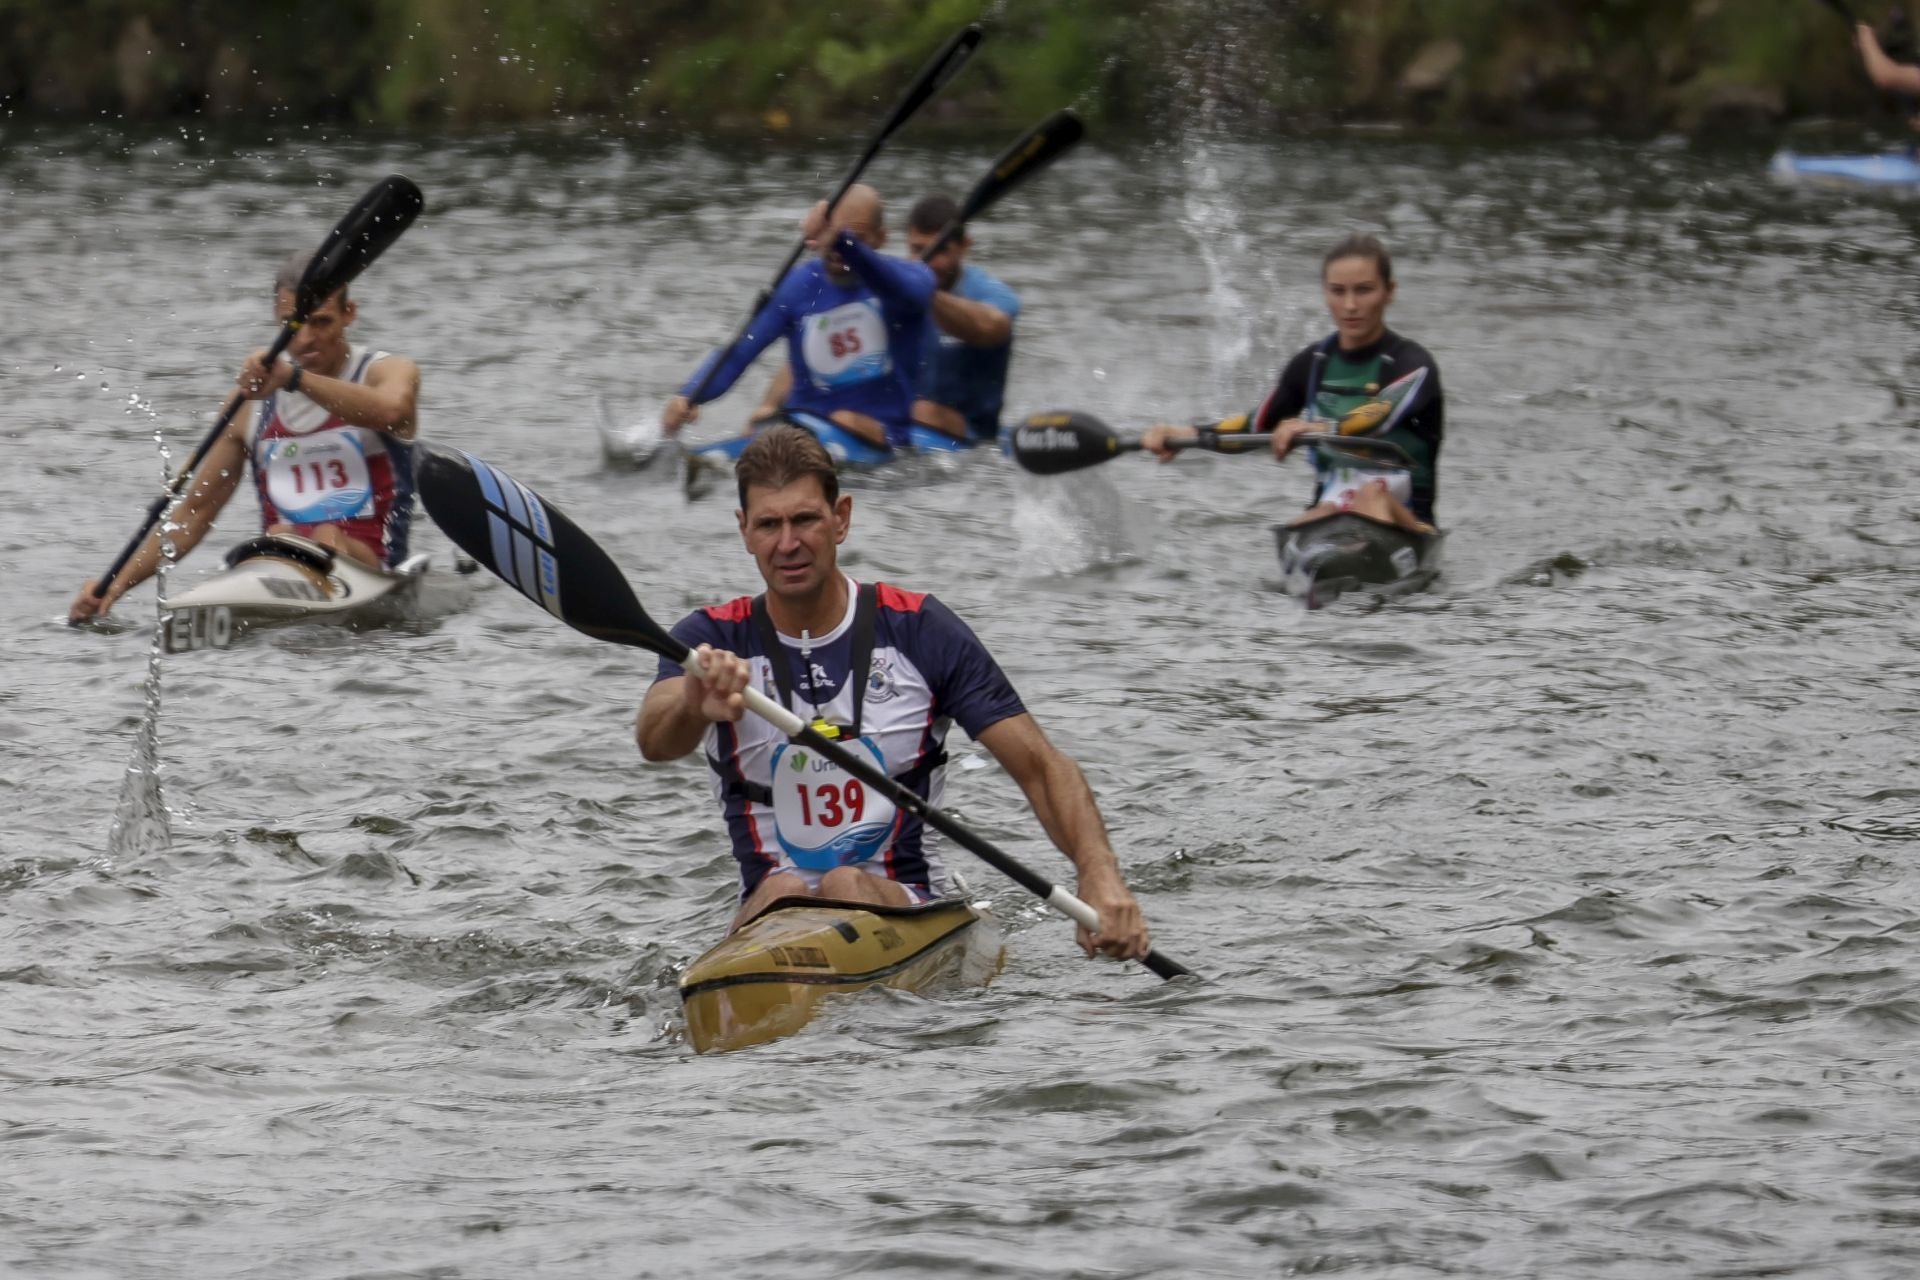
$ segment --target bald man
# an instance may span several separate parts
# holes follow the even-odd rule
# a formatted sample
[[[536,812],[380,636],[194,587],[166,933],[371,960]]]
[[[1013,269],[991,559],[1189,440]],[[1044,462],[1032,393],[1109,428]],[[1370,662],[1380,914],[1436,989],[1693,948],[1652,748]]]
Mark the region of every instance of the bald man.
[[[698,406],[689,398],[706,378],[700,404],[722,397],[760,353],[780,337],[786,337],[792,383],[783,407],[802,426],[808,417],[827,419],[879,447],[905,443],[913,420],[912,377],[921,364],[928,312],[938,285],[927,265],[881,256],[886,237],[883,202],[872,188],[859,183],[842,196],[817,243],[819,258],[798,265],[780,282],[739,343],[708,358],[663,411],[662,424],[669,436],[698,417]],[[718,361],[711,379],[706,371]]]

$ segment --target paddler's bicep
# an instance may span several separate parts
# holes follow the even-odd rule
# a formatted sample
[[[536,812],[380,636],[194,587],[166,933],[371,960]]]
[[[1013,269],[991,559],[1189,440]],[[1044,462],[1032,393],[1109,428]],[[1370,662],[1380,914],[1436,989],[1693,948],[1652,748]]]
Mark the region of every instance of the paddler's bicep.
[[[403,440],[412,440],[417,434],[417,405],[421,374],[417,363],[403,357],[391,356],[374,364],[367,372],[366,385],[380,396],[383,410],[382,421],[376,424],[377,428]]]
[[[648,689],[637,712],[635,724],[635,741],[645,759],[656,762],[677,758],[691,750],[690,746],[676,752],[670,752],[672,728],[682,704],[682,686],[687,677],[683,675],[659,679]]]

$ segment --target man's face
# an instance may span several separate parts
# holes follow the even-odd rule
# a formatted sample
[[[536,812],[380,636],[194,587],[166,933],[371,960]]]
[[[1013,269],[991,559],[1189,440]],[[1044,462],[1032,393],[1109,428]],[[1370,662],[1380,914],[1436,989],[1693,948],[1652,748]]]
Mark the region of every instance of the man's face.
[[[949,291],[958,279],[963,261],[970,246],[970,238],[963,234],[955,237],[940,253],[925,261],[933,271],[939,287]],[[910,227],[907,233],[907,244],[910,255],[918,261],[938,236],[939,230],[925,231]]]
[[[357,316],[356,304],[335,294],[314,310],[295,334],[287,349],[290,356],[302,366],[323,374],[336,374],[344,364],[348,349],[346,331]],[[294,314],[295,298],[291,291],[282,290],[276,294],[275,311],[277,320],[284,324]]]
[[[814,597],[837,571],[837,547],[846,537],[850,526],[851,496],[843,494],[829,504],[818,478],[806,477],[779,488],[761,485],[748,486],[745,508],[737,514],[746,547],[754,557],[769,592],[783,599],[799,602]]]
[[[1377,263],[1370,257],[1355,256],[1337,259],[1326,267],[1323,283],[1324,299],[1345,346],[1364,346],[1377,338],[1384,328],[1384,313],[1393,295],[1393,286],[1381,280]]]

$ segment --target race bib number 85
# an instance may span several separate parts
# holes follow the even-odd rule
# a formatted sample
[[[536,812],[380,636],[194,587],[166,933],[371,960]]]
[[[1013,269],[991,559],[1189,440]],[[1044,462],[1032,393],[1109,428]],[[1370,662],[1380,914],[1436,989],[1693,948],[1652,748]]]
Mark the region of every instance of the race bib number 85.
[[[868,860],[883,848],[898,826],[898,813],[893,803],[808,747],[783,744],[772,755],[775,830],[780,844],[794,865],[809,870],[821,871]],[[869,737],[846,741],[842,744],[884,772],[884,761]]]
[[[822,391],[885,376],[892,368],[886,328],[875,303],[861,299],[806,318],[802,356],[816,388]]]

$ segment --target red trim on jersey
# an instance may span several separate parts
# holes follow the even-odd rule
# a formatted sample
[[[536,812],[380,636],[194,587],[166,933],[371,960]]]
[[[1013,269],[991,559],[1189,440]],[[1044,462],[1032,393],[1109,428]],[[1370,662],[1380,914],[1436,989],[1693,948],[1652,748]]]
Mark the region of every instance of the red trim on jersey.
[[[1271,433],[1276,423],[1269,418],[1269,413],[1280,392],[1280,387],[1277,383],[1263,400],[1253,416],[1249,421],[1249,431],[1256,433]]]
[[[899,612],[919,612],[927,594],[908,591],[883,583],[875,583],[876,603],[880,607]]]
[[[724,623],[737,623],[749,620],[752,612],[753,597],[744,596],[720,605],[707,607],[704,611],[711,620]]]

